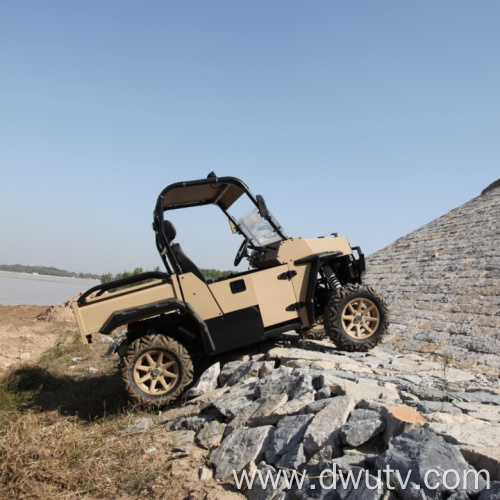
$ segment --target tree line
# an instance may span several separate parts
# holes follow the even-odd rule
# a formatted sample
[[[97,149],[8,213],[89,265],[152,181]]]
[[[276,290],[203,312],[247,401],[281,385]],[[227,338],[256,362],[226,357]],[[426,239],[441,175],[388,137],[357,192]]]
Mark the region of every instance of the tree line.
[[[34,274],[53,276],[62,277],[86,279],[100,279],[100,275],[89,273],[77,273],[59,269],[54,267],[38,266],[30,266],[18,264],[8,265],[0,264],[0,270],[10,272]]]
[[[140,274],[145,272],[142,267],[137,267],[132,271],[125,271],[116,274],[106,273],[101,275],[89,273],[77,273],[59,269],[54,267],[38,266],[30,266],[18,264],[10,265],[4,265],[0,264],[0,270],[10,272],[35,274],[62,277],[86,279],[96,279],[100,280],[102,284]],[[222,271],[214,269],[200,269],[206,280],[215,280],[230,275],[233,271]],[[159,272],[160,268],[156,266],[153,271]]]
[[[138,275],[149,271],[144,271],[142,267],[138,267],[131,271],[124,271],[120,273],[115,274],[107,273],[100,276],[101,283],[106,283],[117,280],[129,277]],[[201,271],[206,280],[213,280],[230,275],[233,271],[222,271],[214,269],[201,269]],[[160,269],[157,265],[153,270],[154,271],[159,273]]]

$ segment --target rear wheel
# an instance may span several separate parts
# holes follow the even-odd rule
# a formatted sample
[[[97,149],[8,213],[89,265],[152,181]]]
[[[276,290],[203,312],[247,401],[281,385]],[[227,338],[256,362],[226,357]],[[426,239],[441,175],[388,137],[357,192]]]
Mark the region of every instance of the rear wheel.
[[[326,336],[326,332],[324,327],[322,323],[316,325],[306,332],[305,335],[307,339],[316,340],[321,340],[325,338]]]
[[[121,374],[127,394],[133,402],[146,406],[154,405],[161,406],[168,404],[180,396],[185,389],[193,381],[193,367],[190,355],[183,345],[169,337],[159,334],[153,334],[139,338],[129,345],[122,358]]]
[[[338,348],[347,351],[367,351],[379,343],[382,337],[386,333],[389,323],[389,317],[387,303],[372,287],[355,284],[350,284],[330,296],[325,307],[324,318],[325,331]]]

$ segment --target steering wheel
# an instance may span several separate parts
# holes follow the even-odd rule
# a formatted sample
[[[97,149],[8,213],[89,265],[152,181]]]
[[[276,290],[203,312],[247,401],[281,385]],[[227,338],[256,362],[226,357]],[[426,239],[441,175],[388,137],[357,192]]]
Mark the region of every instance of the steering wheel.
[[[248,244],[248,241],[245,237],[245,239],[242,243],[236,255],[234,262],[234,266],[237,267],[240,263],[243,258],[243,257],[248,256],[247,248]]]

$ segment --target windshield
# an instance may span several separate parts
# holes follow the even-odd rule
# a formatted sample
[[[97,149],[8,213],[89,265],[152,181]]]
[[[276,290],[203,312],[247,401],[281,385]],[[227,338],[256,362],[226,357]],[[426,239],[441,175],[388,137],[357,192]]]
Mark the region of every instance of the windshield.
[[[256,208],[247,215],[238,219],[237,220],[238,226],[251,243],[256,246],[261,247],[265,246],[277,241],[280,241],[282,238],[273,228],[269,222],[261,216],[257,208]]]

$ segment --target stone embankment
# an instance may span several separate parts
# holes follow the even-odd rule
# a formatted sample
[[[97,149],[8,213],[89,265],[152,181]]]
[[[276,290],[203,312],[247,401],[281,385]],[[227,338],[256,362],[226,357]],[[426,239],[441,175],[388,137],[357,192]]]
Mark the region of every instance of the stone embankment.
[[[390,304],[391,322],[388,339],[398,350],[437,354],[471,366],[492,368],[498,372],[500,367],[500,183],[496,181],[477,197],[397,241],[367,258],[367,272],[366,281],[380,291]]]
[[[200,478],[213,474],[217,480],[239,480],[245,471],[250,478],[256,472],[254,487],[241,491],[250,499],[273,499],[286,500],[316,498],[416,499],[441,498],[492,500],[499,498],[500,490],[500,392],[497,378],[471,372],[415,354],[401,354],[382,345],[367,353],[340,353],[328,341],[308,341],[304,343],[277,343],[265,353],[211,366],[188,392],[184,406],[164,412],[157,420],[176,438],[210,450],[210,461],[213,471],[202,469]],[[286,483],[294,476],[304,483],[300,486]],[[262,486],[259,475],[275,479]],[[361,480],[357,487],[349,478]]]

